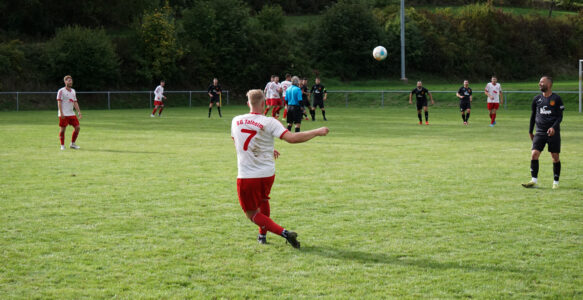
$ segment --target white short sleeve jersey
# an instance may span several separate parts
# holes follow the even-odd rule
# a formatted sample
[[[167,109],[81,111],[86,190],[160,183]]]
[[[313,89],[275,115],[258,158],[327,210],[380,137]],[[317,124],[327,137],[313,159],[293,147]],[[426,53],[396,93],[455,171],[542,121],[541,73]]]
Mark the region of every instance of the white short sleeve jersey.
[[[231,133],[236,148],[238,165],[238,178],[261,178],[273,176],[275,172],[274,145],[274,138],[281,138],[288,131],[277,119],[258,114],[251,113],[237,116],[232,120]]]
[[[60,101],[63,113],[63,116],[74,116],[76,115],[74,109],[74,104],[77,100],[75,90],[71,88],[72,89],[66,89],[68,88],[64,87],[60,89],[59,88],[57,95],[57,101]],[[58,116],[61,117],[61,113],[62,112],[58,111]]]
[[[155,100],[158,101],[163,101],[163,97],[164,89],[160,84],[159,86],[157,86],[154,92],[155,96]]]
[[[266,99],[279,99],[280,97],[278,90],[279,88],[279,84],[274,82],[269,82],[266,86],[266,88],[265,88],[267,92],[266,95]]]
[[[282,93],[284,96],[285,98],[287,88],[288,88],[292,85],[291,81],[286,80],[286,81],[281,82],[280,87],[281,85]]]
[[[501,87],[502,86],[498,83],[495,85],[494,85],[490,82],[489,82],[486,87],[485,90],[488,94],[494,97],[492,100],[489,96],[486,102],[491,103],[499,103],[500,101],[499,97],[502,90]]]

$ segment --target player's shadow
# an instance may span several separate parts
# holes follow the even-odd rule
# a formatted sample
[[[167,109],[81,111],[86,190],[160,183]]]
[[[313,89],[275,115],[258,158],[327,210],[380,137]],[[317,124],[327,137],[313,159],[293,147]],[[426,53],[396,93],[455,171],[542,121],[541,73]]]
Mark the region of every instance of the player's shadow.
[[[160,154],[160,152],[144,151],[121,150],[111,149],[89,149],[85,148],[87,149],[82,149],[82,151],[101,152],[116,153],[120,153],[139,154]],[[169,153],[164,153],[167,154]]]
[[[422,268],[441,269],[441,270],[450,269],[460,269],[470,271],[490,271],[503,272],[522,273],[525,271],[514,267],[505,267],[490,265],[482,265],[466,262],[459,263],[453,262],[439,262],[429,259],[411,257],[397,254],[383,253],[370,253],[359,251],[332,248],[328,248],[317,246],[302,246],[301,251],[303,253],[318,255],[327,258],[356,261],[361,263],[382,264],[389,264],[410,267],[410,266]]]

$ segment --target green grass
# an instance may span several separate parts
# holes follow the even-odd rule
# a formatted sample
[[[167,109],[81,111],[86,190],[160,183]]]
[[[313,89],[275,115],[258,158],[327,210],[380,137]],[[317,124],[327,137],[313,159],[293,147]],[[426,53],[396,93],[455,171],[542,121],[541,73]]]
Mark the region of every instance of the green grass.
[[[224,119],[206,119],[206,108],[166,108],[164,118],[150,119],[148,110],[84,111],[78,150],[58,151],[56,112],[0,112],[0,170],[0,296],[7,299],[152,298],[327,298],[331,299],[424,298],[583,298],[583,225],[581,218],[583,211],[583,118],[569,106],[562,125],[563,139],[561,189],[551,191],[552,165],[547,151],[541,156],[540,189],[524,190],[519,183],[529,180],[530,141],[527,135],[528,110],[502,110],[496,128],[488,128],[485,108],[475,105],[468,128],[463,126],[456,107],[430,107],[431,126],[417,126],[415,108],[395,106],[382,108],[328,108],[329,122],[307,122],[302,129],[330,126],[330,135],[296,146],[277,141],[275,146],[281,153],[271,203],[273,220],[300,233],[301,251],[294,250],[279,237],[269,234],[267,246],[256,244],[256,227],[246,219],[238,204],[235,185],[236,157],[230,136],[230,117],[246,112],[245,106],[224,107]]]

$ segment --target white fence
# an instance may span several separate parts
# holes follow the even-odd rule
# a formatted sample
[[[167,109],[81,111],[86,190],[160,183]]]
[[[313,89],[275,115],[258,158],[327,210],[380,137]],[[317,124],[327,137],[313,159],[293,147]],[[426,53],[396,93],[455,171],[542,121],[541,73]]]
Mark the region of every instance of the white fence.
[[[368,107],[379,107],[399,105],[404,105],[408,102],[410,90],[329,90],[326,105],[333,107]],[[153,91],[104,91],[90,92],[78,91],[83,109],[110,109],[147,108],[152,108],[153,102]],[[26,92],[0,92],[0,109],[7,110],[31,110],[54,109],[55,105],[56,92]],[[167,106],[182,107],[188,107],[208,105],[209,101],[207,91],[164,91],[168,98],[166,102]],[[503,108],[508,109],[515,107],[524,107],[529,106],[533,97],[541,91],[504,91]],[[438,105],[457,105],[459,99],[455,95],[457,91],[431,91]],[[570,109],[576,106],[578,91],[554,91],[559,94]],[[232,101],[229,91],[223,91],[222,105],[228,105],[232,102],[240,104],[245,102],[243,98]],[[474,103],[485,102],[485,96],[482,91],[474,93]]]

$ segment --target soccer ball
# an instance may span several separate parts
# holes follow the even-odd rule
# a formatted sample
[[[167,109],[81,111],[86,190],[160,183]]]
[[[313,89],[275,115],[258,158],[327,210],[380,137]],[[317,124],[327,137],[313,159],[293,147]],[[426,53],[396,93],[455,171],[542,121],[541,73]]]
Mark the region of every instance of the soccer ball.
[[[385,59],[387,56],[387,50],[382,46],[378,46],[374,48],[373,52],[373,56],[377,61],[381,61]]]

